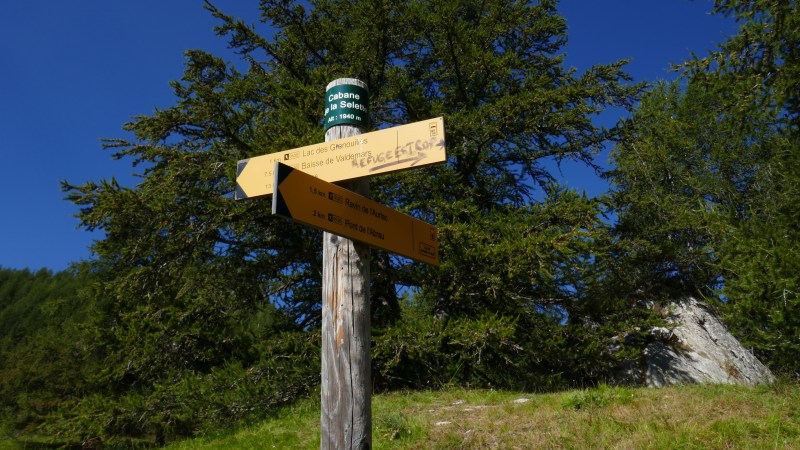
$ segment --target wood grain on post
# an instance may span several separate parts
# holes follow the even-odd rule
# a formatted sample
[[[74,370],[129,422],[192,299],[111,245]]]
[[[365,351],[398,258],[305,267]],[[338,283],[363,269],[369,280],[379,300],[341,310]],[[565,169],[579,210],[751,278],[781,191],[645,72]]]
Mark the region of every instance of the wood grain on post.
[[[371,449],[372,440],[371,397],[371,363],[370,350],[371,334],[369,293],[370,277],[369,264],[370,248],[366,245],[326,232],[323,237],[321,397],[321,449]],[[354,125],[333,125],[325,133],[325,142],[362,134],[365,129]],[[369,190],[369,180],[361,179],[340,184],[350,190],[366,196]],[[327,89],[341,85],[356,85],[366,89],[366,85],[358,79],[342,78],[330,82]]]

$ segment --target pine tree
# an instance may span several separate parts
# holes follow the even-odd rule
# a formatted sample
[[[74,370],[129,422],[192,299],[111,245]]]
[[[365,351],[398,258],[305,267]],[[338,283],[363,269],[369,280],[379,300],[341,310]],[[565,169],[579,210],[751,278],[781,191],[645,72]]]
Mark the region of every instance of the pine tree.
[[[615,149],[616,169],[613,176],[620,219],[617,229],[623,243],[622,259],[633,275],[630,286],[658,291],[668,286],[669,295],[703,295],[716,300],[727,321],[744,344],[752,348],[776,371],[797,376],[798,346],[798,251],[796,225],[800,200],[797,184],[800,144],[797,78],[800,31],[797,2],[743,1],[717,1],[716,13],[732,16],[742,24],[740,30],[706,58],[694,58],[680,66],[684,76],[682,89],[677,83],[659,86],[646,95],[630,124],[630,139]]]
[[[756,189],[742,206],[748,219],[737,225],[721,250],[726,302],[723,306],[729,322],[747,346],[752,346],[777,372],[800,378],[800,295],[800,249],[796,224],[800,213],[800,198],[798,157],[800,150],[800,7],[796,1],[776,2],[757,0],[719,0],[716,5],[717,12],[734,18],[742,24],[738,32],[707,58],[688,62],[685,67],[694,83],[728,90],[733,95],[725,108],[737,125],[749,131],[751,140],[765,146],[765,157],[752,167],[756,180]],[[752,116],[769,118],[767,129],[751,128]]]
[[[157,391],[160,381],[185,378],[187,373],[208,374],[236,359],[246,368],[257,361],[265,345],[249,331],[260,326],[279,335],[312,331],[320,323],[320,233],[272,217],[264,201],[233,202],[236,161],[322,141],[323,90],[330,79],[356,77],[369,85],[371,122],[376,129],[444,115],[449,160],[442,166],[372,179],[373,198],[440,226],[441,268],[425,267],[375,251],[373,314],[379,327],[399,322],[404,307],[396,293],[396,284],[415,288],[414,305],[452,329],[450,341],[439,343],[473,350],[475,370],[460,377],[488,384],[518,374],[565,373],[568,369],[543,360],[542,346],[531,339],[532,333],[545,337],[564,321],[573,303],[583,298],[583,269],[591,264],[591,242],[606,231],[598,218],[599,202],[554,185],[547,163],[569,159],[593,164],[593,156],[620,131],[596,126],[591,118],[609,106],[630,107],[642,87],[629,84],[621,62],[596,66],[580,75],[562,66],[567,27],[554,2],[418,1],[402,2],[321,0],[309,2],[261,1],[261,25],[251,25],[227,15],[209,3],[205,6],[221,21],[217,31],[242,58],[235,65],[200,50],[188,51],[184,78],[172,84],[177,104],[124,125],[134,139],[106,141],[106,146],[141,169],[142,183],[128,188],[112,180],[63,185],[69,199],[82,207],[79,217],[84,227],[106,232],[93,248],[98,257],[94,268],[103,278],[92,295],[96,307],[92,325],[94,357],[108,367],[97,380],[109,390]],[[481,359],[483,345],[463,324],[496,318],[514,338],[498,340],[497,360]],[[521,363],[510,363],[507,356],[520,351],[519,342],[526,343]],[[276,32],[270,39],[256,32],[263,24]],[[494,327],[481,326],[490,335]]]

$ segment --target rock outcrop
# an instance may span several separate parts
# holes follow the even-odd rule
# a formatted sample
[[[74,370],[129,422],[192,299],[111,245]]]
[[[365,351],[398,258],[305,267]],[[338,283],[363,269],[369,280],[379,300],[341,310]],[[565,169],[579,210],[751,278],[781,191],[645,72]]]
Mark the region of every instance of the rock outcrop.
[[[712,312],[709,307],[693,298],[689,298],[671,304],[662,310],[668,326],[650,329],[650,339],[645,349],[643,358],[637,363],[630,364],[623,375],[622,381],[654,387],[678,384],[705,383],[754,385],[772,382],[774,378],[770,370],[735,338]]]

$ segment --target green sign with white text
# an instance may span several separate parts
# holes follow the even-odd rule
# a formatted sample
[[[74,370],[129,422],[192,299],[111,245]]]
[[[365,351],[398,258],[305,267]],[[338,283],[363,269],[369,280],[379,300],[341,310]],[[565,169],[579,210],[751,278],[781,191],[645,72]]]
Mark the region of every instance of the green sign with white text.
[[[334,86],[327,90],[326,94],[324,130],[326,130],[332,126],[339,125],[354,125],[363,128],[368,128],[369,116],[368,106],[369,104],[368,91],[361,86],[349,84]]]

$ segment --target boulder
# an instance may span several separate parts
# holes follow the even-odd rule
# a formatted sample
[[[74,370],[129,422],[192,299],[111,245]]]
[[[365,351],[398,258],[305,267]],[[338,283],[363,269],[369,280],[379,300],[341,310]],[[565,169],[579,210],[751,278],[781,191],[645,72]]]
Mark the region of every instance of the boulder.
[[[688,298],[672,303],[661,310],[668,325],[664,327],[655,327],[650,330],[648,342],[644,350],[643,358],[636,363],[629,364],[621,378],[622,382],[638,381],[633,384],[642,384],[652,387],[680,384],[704,383],[754,385],[773,382],[774,377],[769,369],[762,363],[732,335],[706,304],[693,298]]]

